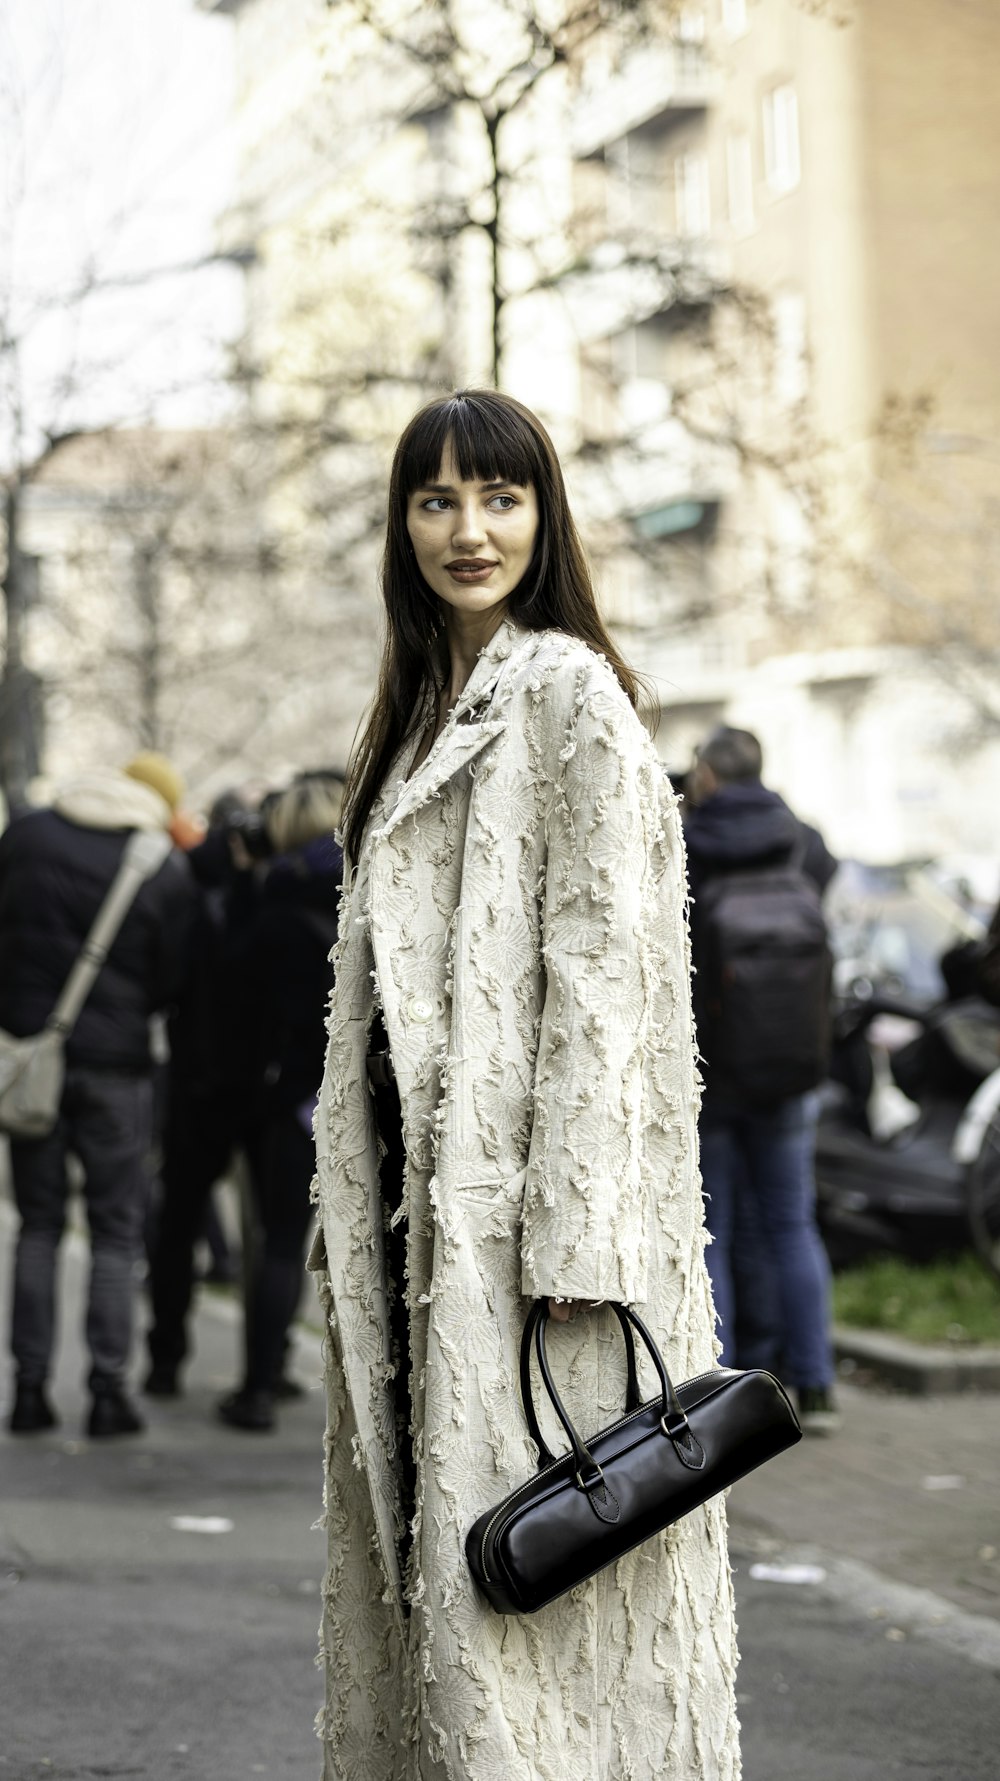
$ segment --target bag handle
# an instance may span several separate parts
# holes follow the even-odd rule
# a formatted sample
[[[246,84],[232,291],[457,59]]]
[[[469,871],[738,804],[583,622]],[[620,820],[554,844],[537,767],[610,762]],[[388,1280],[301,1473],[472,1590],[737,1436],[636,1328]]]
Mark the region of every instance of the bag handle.
[[[548,1315],[546,1300],[538,1300],[533,1302],[526,1321],[522,1338],[520,1364],[520,1382],[522,1399],[530,1432],[539,1449],[541,1465],[553,1463],[553,1456],[542,1435],[534,1405],[530,1374],[531,1345],[542,1311]],[[627,1368],[626,1413],[641,1407],[634,1342],[631,1327],[627,1321],[619,1318],[625,1339]],[[612,1303],[612,1309],[620,1309]]]
[[[554,1463],[555,1457],[541,1437],[533,1401],[530,1376],[530,1353],[533,1336],[543,1384],[569,1440],[576,1463],[575,1478],[579,1487],[588,1491],[603,1483],[602,1469],[579,1435],[562,1401],[551,1374],[545,1346],[545,1329],[549,1316],[547,1299],[534,1302],[525,1324],[521,1350],[521,1389],[529,1428],[539,1447],[541,1466]],[[614,1312],[631,1353],[630,1388],[634,1374],[634,1346],[631,1331],[635,1330],[642,1340],[654,1364],[660,1384],[660,1428],[673,1444],[679,1458],[691,1469],[700,1469],[705,1463],[704,1453],[693,1433],[656,1343],[644,1322],[632,1308],[614,1301],[608,1301],[609,1308]]]
[[[159,870],[172,850],[172,841],[167,832],[138,830],[132,833],[127,841],[119,867],[71,970],[54,1009],[45,1024],[45,1030],[58,1032],[65,1040],[71,1032],[129,910],[143,884]]]

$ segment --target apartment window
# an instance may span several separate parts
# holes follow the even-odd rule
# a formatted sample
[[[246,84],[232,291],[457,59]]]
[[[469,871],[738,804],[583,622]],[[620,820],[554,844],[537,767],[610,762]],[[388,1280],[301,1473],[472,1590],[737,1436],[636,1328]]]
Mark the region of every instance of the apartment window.
[[[616,142],[607,145],[604,151],[604,161],[608,174],[605,186],[605,201],[608,223],[613,233],[633,220],[635,185],[629,136],[625,135]]]
[[[678,64],[680,72],[690,77],[697,77],[704,72],[705,19],[703,10],[693,7],[684,7],[678,19],[676,35]]]
[[[797,97],[794,87],[790,82],[775,87],[764,96],[763,107],[764,164],[767,183],[775,193],[786,192],[797,186],[800,176],[799,135]]]
[[[806,319],[805,301],[801,293],[788,290],[776,295],[773,301],[774,393],[779,402],[792,406],[806,397],[808,372]]]
[[[734,38],[743,35],[748,28],[746,0],[722,0],[722,21],[724,28],[730,36]]]
[[[708,233],[710,226],[710,199],[708,162],[704,154],[686,153],[678,156],[674,163],[674,181],[677,231],[680,236],[700,236]]]
[[[803,508],[798,498],[788,490],[778,490],[772,517],[774,527],[773,552],[770,566],[771,582],[787,611],[800,610],[808,595],[810,586],[810,532]]]
[[[728,217],[731,226],[737,231],[744,232],[752,228],[754,223],[754,192],[751,142],[749,134],[745,131],[730,134],[727,139],[726,150]]]
[[[695,7],[683,7],[678,20],[677,33],[680,42],[703,45],[705,38],[705,18],[702,9]]]

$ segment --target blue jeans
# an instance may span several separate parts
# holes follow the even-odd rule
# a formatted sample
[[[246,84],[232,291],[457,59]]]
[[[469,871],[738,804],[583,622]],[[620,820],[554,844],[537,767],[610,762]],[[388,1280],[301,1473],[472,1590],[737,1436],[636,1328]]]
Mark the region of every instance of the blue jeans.
[[[706,1223],[713,1238],[706,1255],[720,1324],[724,1365],[736,1362],[735,1333],[738,1320],[734,1273],[743,1293],[758,1291],[761,1299],[742,1308],[746,1323],[760,1331],[772,1320],[768,1301],[772,1295],[784,1382],[797,1389],[830,1386],[834,1372],[829,1330],[830,1268],[816,1224],[813,1161],[817,1098],[807,1095],[786,1100],[770,1111],[750,1110],[706,1099],[700,1122],[701,1169],[706,1201]],[[757,1265],[749,1252],[757,1242],[761,1251]]]

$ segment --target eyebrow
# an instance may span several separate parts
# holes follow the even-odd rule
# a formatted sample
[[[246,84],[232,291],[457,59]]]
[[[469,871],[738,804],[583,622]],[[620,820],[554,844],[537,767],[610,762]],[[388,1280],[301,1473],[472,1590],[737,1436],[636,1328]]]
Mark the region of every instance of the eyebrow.
[[[521,487],[526,485],[518,483],[515,479],[502,478],[483,482],[478,485],[481,492],[493,491],[506,487]],[[456,493],[454,485],[427,482],[418,486],[417,492],[424,492],[437,495],[447,495]]]

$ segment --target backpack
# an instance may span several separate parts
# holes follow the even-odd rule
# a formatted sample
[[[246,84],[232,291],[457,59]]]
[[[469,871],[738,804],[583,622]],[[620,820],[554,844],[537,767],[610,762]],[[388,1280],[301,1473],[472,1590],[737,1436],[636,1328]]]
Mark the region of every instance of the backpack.
[[[810,1091],[826,1077],[829,1062],[832,955],[818,887],[793,860],[785,865],[716,876],[708,880],[698,898],[700,939],[699,1039],[711,1082],[714,1073],[752,1102],[769,1104]]]

